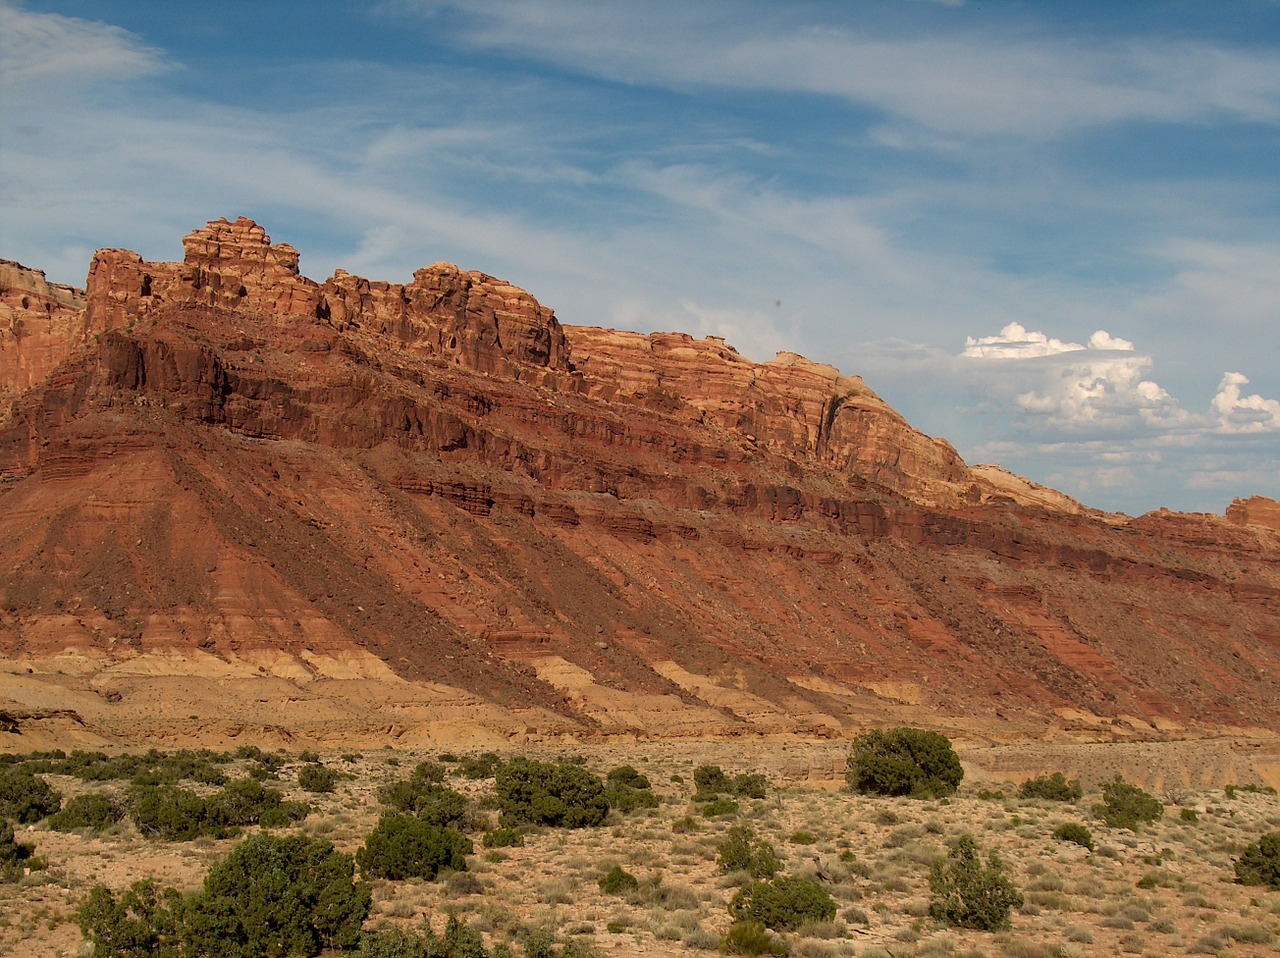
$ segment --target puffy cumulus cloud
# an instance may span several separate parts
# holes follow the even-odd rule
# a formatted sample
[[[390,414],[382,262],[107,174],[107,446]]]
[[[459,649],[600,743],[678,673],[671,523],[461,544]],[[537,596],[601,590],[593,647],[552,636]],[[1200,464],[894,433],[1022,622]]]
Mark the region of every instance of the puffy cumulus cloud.
[[[977,338],[967,337],[963,355],[970,358],[991,359],[1024,359],[1085,350],[1085,346],[1052,338],[1040,331],[1029,331],[1019,323],[1014,322],[1005,326],[998,335]],[[1134,346],[1131,342],[1112,336],[1103,330],[1097,330],[1090,338],[1087,349],[1101,350],[1134,351]]]
[[[1258,394],[1243,395],[1241,387],[1249,383],[1249,378],[1237,372],[1227,372],[1220,383],[1218,391],[1212,401],[1212,408],[1217,417],[1217,429],[1224,433],[1259,433],[1280,431],[1280,401],[1265,398]]]
[[[1135,430],[1170,427],[1188,422],[1189,416],[1163,387],[1146,377],[1153,363],[1149,356],[1136,352],[1133,343],[1100,330],[1092,334],[1087,346],[1054,338],[1042,332],[1028,330],[1019,323],[1008,323],[997,336],[968,337],[961,358],[979,361],[972,383],[987,396],[988,405],[996,404],[1035,418],[1035,426],[1069,432]]]

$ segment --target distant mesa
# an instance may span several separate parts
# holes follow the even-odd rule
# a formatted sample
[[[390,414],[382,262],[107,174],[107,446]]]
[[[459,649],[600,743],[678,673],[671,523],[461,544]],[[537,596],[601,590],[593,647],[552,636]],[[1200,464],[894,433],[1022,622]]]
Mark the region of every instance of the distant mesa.
[[[212,221],[184,238],[182,262],[149,262],[127,249],[99,250],[82,291],[49,283],[39,270],[0,260],[0,712],[0,746],[22,749],[131,743],[198,744],[313,742],[413,743],[735,738],[838,739],[879,723],[945,728],[974,741],[1145,739],[1280,732],[1280,504],[1258,497],[1236,500],[1224,515],[1108,515],[994,465],[968,466],[947,441],[918,432],[858,378],[788,352],[754,364],[720,338],[564,325],[528,292],[484,273],[435,262],[399,285],[338,271],[321,284],[300,274],[299,253],[245,217]]]

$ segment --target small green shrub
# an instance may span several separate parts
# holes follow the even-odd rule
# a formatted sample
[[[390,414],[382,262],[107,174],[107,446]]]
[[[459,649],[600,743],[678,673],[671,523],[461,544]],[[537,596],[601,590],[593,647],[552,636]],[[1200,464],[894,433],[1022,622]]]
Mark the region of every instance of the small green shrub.
[[[1092,836],[1087,827],[1078,823],[1063,823],[1056,828],[1052,834],[1053,838],[1059,841],[1073,843],[1092,851],[1094,847]]]
[[[803,829],[793,832],[789,839],[792,844],[810,845],[817,843],[818,837],[813,833]]]
[[[725,798],[716,798],[706,803],[702,808],[702,816],[707,817],[718,817],[736,814],[740,809],[739,803],[731,799]]]
[[[1093,806],[1093,812],[1109,827],[1136,830],[1142,823],[1156,821],[1163,813],[1163,804],[1153,796],[1136,786],[1126,782],[1118,773],[1113,780],[1102,785],[1103,803]]]
[[[0,818],[6,818],[18,823],[34,823],[58,811],[61,805],[61,794],[47,784],[45,780],[24,767],[4,769],[0,774]]]
[[[1196,810],[1191,808],[1182,808],[1179,813],[1179,817],[1181,821],[1189,823],[1194,823],[1198,821],[1198,814]]]
[[[931,893],[929,915],[949,925],[986,931],[1010,928],[1010,911],[1025,904],[1023,896],[1004,875],[1003,864],[995,853],[990,854],[986,867],[982,864],[976,843],[971,835],[963,834],[944,861],[935,861],[931,868],[929,882]]]
[[[225,823],[235,826],[259,824],[265,827],[282,827],[305,818],[311,809],[305,803],[285,801],[279,790],[265,786],[259,781],[248,777],[231,781],[210,801],[221,807]]]
[[[904,727],[885,730],[874,730],[856,737],[848,761],[847,781],[854,791],[866,794],[936,798],[954,793],[963,777],[963,769],[950,741],[939,733]]]
[[[623,765],[610,770],[606,776],[606,782],[608,786],[623,786],[636,789],[647,790],[652,788],[649,778],[630,765]]]
[[[472,853],[473,847],[469,839],[457,831],[429,823],[413,816],[395,813],[385,813],[356,855],[362,876],[402,880],[412,877],[433,880],[441,870],[463,871],[467,868],[466,856]]]
[[[755,879],[771,878],[781,870],[781,863],[772,846],[765,840],[756,836],[753,829],[745,825],[737,825],[730,828],[725,838],[718,846],[717,865],[722,872],[746,871]]]
[[[524,843],[524,836],[520,831],[506,827],[500,827],[485,832],[482,838],[482,845],[487,848],[521,847]]]
[[[742,797],[762,799],[766,797],[767,779],[762,773],[743,773],[731,778],[719,766],[704,765],[696,768],[694,772],[695,793],[692,799],[696,802],[707,802],[715,800],[718,796],[730,794]]]
[[[789,948],[786,943],[776,938],[768,932],[763,924],[757,921],[742,921],[731,926],[720,945],[720,950],[723,954],[753,956],[767,955],[782,956],[789,954]]]
[[[339,775],[336,771],[318,763],[310,763],[302,766],[298,771],[298,784],[303,790],[314,793],[330,793],[335,790]]]
[[[612,869],[601,878],[598,883],[601,891],[606,894],[618,895],[637,890],[639,886],[639,881],[635,876],[625,871],[618,865],[614,865]]]
[[[776,930],[794,929],[807,922],[829,921],[835,917],[837,909],[835,902],[820,884],[807,879],[784,875],[769,881],[756,881],[745,886],[735,894],[729,905],[730,914],[737,921],[756,921],[768,928]]]
[[[743,773],[735,776],[733,782],[733,793],[741,797],[759,799],[765,799],[767,792],[767,780],[764,774],[757,773]]]
[[[582,767],[569,763],[552,764],[518,758],[496,770],[495,785],[502,823],[507,825],[536,824],[572,828],[599,825],[608,814],[609,806],[602,781]]]
[[[467,925],[454,914],[447,919],[443,935],[436,935],[428,923],[422,934],[415,934],[396,927],[362,933],[357,958],[487,958],[480,933]]]
[[[152,879],[136,881],[118,900],[104,885],[95,885],[77,912],[77,920],[83,936],[92,944],[92,958],[150,958],[154,955],[164,958],[178,958],[184,913],[184,903],[180,895],[172,888],[160,890]]]
[[[123,810],[109,795],[98,792],[81,794],[68,801],[62,809],[49,817],[48,824],[51,829],[64,832],[82,828],[97,830],[108,828],[121,820],[124,816]]]
[[[6,820],[0,820],[0,882],[11,882],[19,880],[31,862],[34,849],[32,845],[16,841],[12,825]]]
[[[732,783],[721,767],[716,765],[704,765],[696,767],[693,776],[695,788],[694,801],[709,801],[722,794],[731,791]]]
[[[1272,832],[1262,837],[1259,841],[1248,846],[1234,864],[1237,883],[1248,885],[1265,885],[1273,889],[1280,889],[1280,832]]]
[[[458,771],[463,777],[474,780],[493,778],[502,763],[500,756],[493,752],[484,752],[477,756],[464,756],[458,763]]]
[[[1025,799],[1040,799],[1065,802],[1079,800],[1083,795],[1083,791],[1078,780],[1067,780],[1062,772],[1055,772],[1050,776],[1041,776],[1027,779],[1019,786],[1018,797]]]

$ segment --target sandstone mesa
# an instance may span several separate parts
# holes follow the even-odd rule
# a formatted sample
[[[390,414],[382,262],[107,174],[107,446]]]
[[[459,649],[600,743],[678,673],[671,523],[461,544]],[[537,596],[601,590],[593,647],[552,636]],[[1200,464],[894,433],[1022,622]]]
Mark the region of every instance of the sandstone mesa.
[[[1237,500],[1222,517],[1155,512],[1135,519],[1102,513],[994,466],[967,466],[949,444],[917,432],[858,379],[788,353],[756,365],[721,340],[565,326],[530,294],[493,277],[437,262],[401,285],[338,272],[321,284],[300,275],[298,252],[243,218],[215,221],[185,237],[183,262],[147,262],[128,250],[99,250],[82,294],[11,262],[0,262],[0,698],[6,748],[137,742],[495,742],[601,738],[846,737],[870,725],[911,721],[979,741],[1274,734],[1280,726],[1280,506],[1268,499]]]

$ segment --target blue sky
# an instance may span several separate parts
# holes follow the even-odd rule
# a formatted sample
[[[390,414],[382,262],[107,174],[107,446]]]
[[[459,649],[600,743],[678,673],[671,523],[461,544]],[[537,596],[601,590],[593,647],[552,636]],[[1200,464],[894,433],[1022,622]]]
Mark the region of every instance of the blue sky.
[[[192,4],[161,0],[0,0],[0,256],[46,270],[52,280],[82,285],[93,249],[118,245],[162,261],[181,258],[180,237],[213,217],[247,215],[302,252],[302,272],[321,281],[339,267],[376,279],[406,282],[415,268],[443,259],[523,285],[567,323],[720,335],[759,362],[786,348],[860,376],[919,428],[952,441],[969,463],[995,462],[1103,508],[1139,513],[1159,506],[1220,513],[1233,496],[1280,495],[1280,3],[1263,0],[1107,2],[567,2],[242,0]]]

